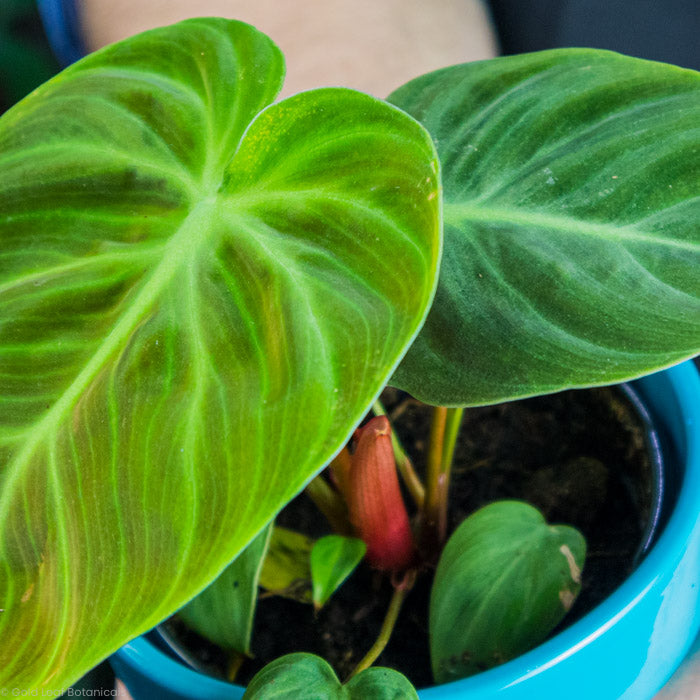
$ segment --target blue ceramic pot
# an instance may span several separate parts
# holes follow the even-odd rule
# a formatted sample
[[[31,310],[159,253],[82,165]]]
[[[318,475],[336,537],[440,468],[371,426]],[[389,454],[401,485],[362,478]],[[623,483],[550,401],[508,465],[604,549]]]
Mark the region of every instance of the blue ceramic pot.
[[[643,399],[662,438],[665,460],[676,473],[676,484],[666,487],[673,508],[659,539],[632,575],[609,598],[576,623],[532,651],[502,666],[467,679],[419,691],[421,700],[450,700],[460,698],[477,698],[481,700],[592,700],[643,700],[653,697],[683,660],[700,626],[700,378],[691,361],[670,369],[639,380],[633,384]],[[143,636],[122,647],[111,659],[115,672],[125,682],[135,700],[240,699],[244,689],[212,679],[184,666]]]

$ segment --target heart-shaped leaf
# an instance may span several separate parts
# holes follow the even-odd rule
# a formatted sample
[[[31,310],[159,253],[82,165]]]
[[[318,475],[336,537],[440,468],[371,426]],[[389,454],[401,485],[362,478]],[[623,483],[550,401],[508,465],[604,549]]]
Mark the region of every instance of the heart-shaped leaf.
[[[273,516],[344,445],[419,329],[432,297],[440,249],[439,170],[431,139],[413,119],[382,102],[350,90],[328,89],[303,93],[271,106],[283,78],[283,58],[272,42],[247,24],[204,18],[144,33],[85,58],[27,97],[0,119],[0,610],[0,687],[65,687],[103,657],[175,611],[216,578]]]
[[[431,593],[430,610],[430,637],[433,674],[438,683],[446,682],[484,670],[520,655],[542,641],[571,607],[580,589],[580,578],[585,556],[585,540],[576,529],[566,526],[549,526],[537,509],[525,503],[503,500],[484,507],[466,519],[451,536],[441,555]]]
[[[318,540],[311,551],[310,559],[313,601],[315,606],[319,608],[323,606],[331,596],[354,570],[363,558],[366,552],[366,544],[358,538],[335,535],[329,535]]]
[[[696,354],[700,346],[700,73],[602,51],[566,49],[456,66],[415,79],[389,98],[424,123],[435,140],[442,164],[445,202],[445,247],[438,292],[426,325],[391,382],[428,402],[452,405],[490,403],[567,388],[610,383],[638,376]]]
[[[306,653],[296,653],[284,656],[265,666],[252,680],[243,696],[243,700],[297,700],[302,697],[312,700],[417,700],[418,696],[413,686],[402,674],[389,668],[375,667],[364,670],[343,686],[330,665],[320,657]]]
[[[187,625],[212,642],[227,650],[250,654],[250,645],[258,593],[258,584],[260,573],[273,526],[269,525],[245,548],[217,579],[179,611],[179,615]]]

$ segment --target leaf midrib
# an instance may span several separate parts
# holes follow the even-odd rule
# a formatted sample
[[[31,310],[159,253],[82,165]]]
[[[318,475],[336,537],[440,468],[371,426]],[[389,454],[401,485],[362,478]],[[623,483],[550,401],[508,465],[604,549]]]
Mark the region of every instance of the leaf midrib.
[[[22,468],[31,457],[37,447],[46,436],[55,432],[64,417],[101,370],[130,336],[145,314],[153,305],[162,291],[184,265],[190,265],[196,257],[195,252],[207,238],[201,232],[212,228],[206,225],[215,212],[217,198],[211,197],[197,203],[184,219],[167,244],[162,258],[138,294],[85,365],[83,369],[52,406],[27,433],[27,440],[11,462],[5,467],[6,479],[0,499],[0,523],[5,520],[4,515],[12,499],[14,482],[22,475]]]
[[[503,208],[456,202],[444,202],[444,218],[446,229],[451,227],[459,228],[466,222],[493,224],[514,224],[537,228],[553,229],[565,234],[592,236],[620,243],[635,243],[659,245],[695,253],[700,252],[700,246],[690,241],[675,240],[649,231],[643,231],[631,224],[617,225],[610,223],[595,222],[522,208]]]

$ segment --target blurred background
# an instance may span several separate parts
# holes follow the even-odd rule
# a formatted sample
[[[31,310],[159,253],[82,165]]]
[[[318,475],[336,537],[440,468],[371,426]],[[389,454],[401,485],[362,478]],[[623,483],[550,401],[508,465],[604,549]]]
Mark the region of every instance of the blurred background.
[[[503,53],[510,54],[559,47],[589,47],[613,50],[637,57],[670,63],[700,71],[700,0],[491,0],[490,5]]]
[[[565,46],[584,46],[609,49],[648,59],[664,61],[700,71],[700,0],[463,0],[464,7],[470,6],[470,14],[464,13],[465,21],[479,22],[485,29],[464,40],[464,60],[485,57],[490,50],[508,54]],[[184,12],[196,14],[204,9],[206,14],[217,14],[216,9],[226,8],[225,15],[234,16],[245,3],[240,0],[215,0],[212,12],[202,0],[151,1],[131,0],[0,0],[0,113],[85,51],[149,25],[169,23]],[[446,5],[458,6],[461,0],[432,0],[424,3],[426,18],[446,11]],[[317,12],[303,14],[314,2],[300,0],[292,4],[287,0],[279,6],[292,7],[303,22]],[[475,35],[484,37],[478,46],[473,45]],[[392,4],[385,0],[373,4],[378,6]]]
[[[3,111],[59,70],[59,63],[52,53],[40,20],[38,9],[35,0],[0,0],[0,111]]]

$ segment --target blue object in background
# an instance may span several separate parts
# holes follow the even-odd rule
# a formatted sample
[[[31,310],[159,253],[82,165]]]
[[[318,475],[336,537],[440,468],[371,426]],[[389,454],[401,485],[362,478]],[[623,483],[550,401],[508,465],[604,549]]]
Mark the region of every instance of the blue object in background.
[[[83,57],[87,52],[86,48],[81,36],[79,19],[75,0],[37,0],[38,7],[51,48],[63,67],[67,66]]]

